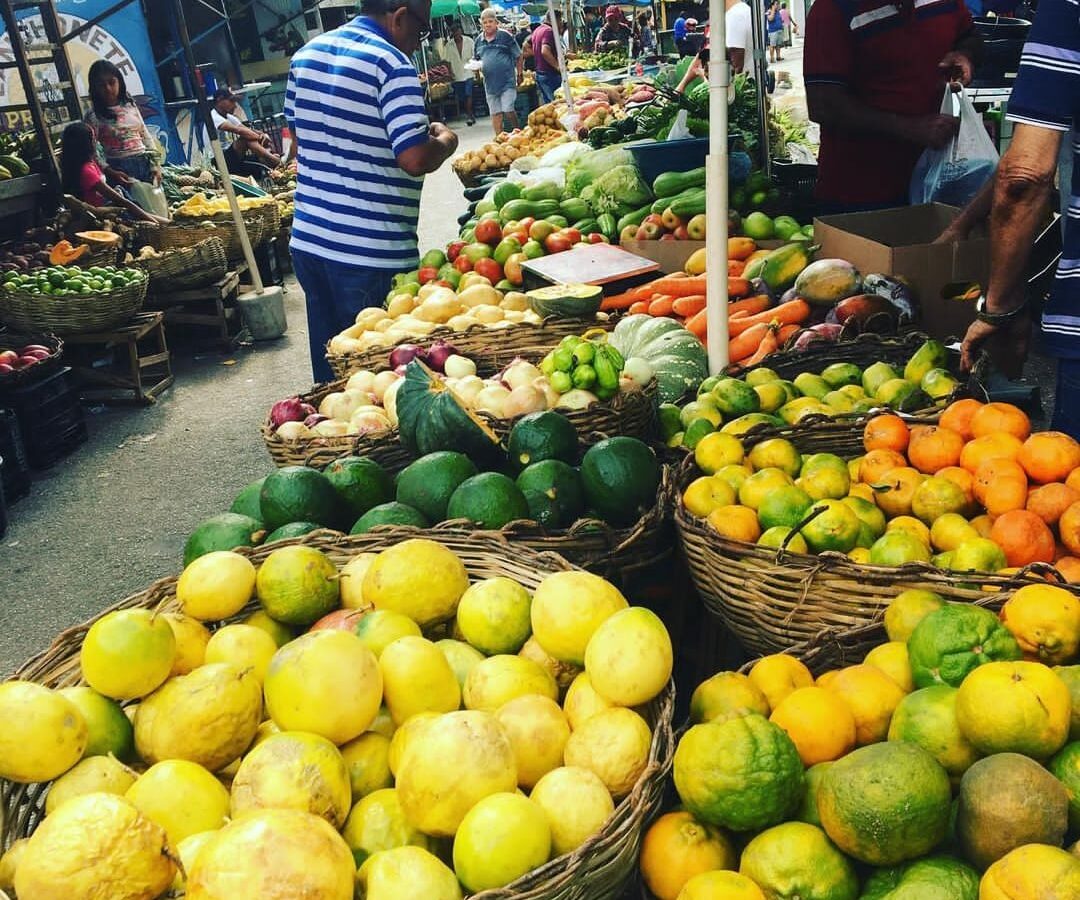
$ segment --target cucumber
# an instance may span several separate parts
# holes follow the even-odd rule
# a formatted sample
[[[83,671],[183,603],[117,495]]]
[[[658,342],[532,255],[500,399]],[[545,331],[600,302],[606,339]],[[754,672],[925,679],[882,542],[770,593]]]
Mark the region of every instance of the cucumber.
[[[583,235],[598,231],[598,219],[590,217],[575,222],[572,227],[578,231]]]
[[[572,197],[562,201],[559,205],[559,212],[571,221],[575,221],[586,218],[590,216],[590,210],[587,203],[579,198]]]
[[[623,215],[618,221],[616,227],[616,232],[621,234],[624,228],[630,225],[640,225],[646,216],[650,214],[651,208],[651,204],[647,204],[639,209]]]
[[[669,207],[674,214],[684,221],[696,215],[704,213],[706,208],[706,193],[704,188],[698,188],[681,194],[672,201]]]
[[[660,174],[653,182],[653,192],[658,197],[673,197],[691,188],[705,186],[705,168],[701,167],[685,172],[667,172]]]

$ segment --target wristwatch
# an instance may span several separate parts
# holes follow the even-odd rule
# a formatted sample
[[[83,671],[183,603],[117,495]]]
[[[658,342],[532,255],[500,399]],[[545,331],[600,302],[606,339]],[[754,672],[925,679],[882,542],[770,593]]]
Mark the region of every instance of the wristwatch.
[[[996,313],[987,311],[986,306],[987,301],[985,295],[979,297],[976,303],[976,318],[985,323],[994,326],[1001,326],[1009,323],[1027,309],[1027,302],[1022,303],[1013,309],[1003,313]]]

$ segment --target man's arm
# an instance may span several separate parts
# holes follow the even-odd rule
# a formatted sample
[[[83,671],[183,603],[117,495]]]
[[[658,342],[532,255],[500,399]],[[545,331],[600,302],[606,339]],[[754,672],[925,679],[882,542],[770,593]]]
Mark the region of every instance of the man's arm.
[[[544,43],[541,47],[541,56],[548,65],[555,69],[559,69],[558,59],[553,44]]]
[[[739,74],[744,70],[745,60],[745,48],[740,48],[728,47],[727,50],[729,60],[734,74]]]
[[[939,114],[920,116],[906,116],[877,109],[857,99],[844,84],[806,84],[808,117],[823,126],[851,132],[872,132],[927,147],[938,149],[945,146],[958,133],[959,119]]]
[[[961,211],[949,226],[935,239],[934,243],[945,244],[958,242],[966,239],[975,226],[989,218],[994,197],[995,178],[991,177]]]
[[[443,124],[436,122],[430,126],[428,139],[424,142],[409,147],[396,155],[397,163],[402,170],[414,177],[419,177],[435,171],[456,151],[458,143],[457,135]]]

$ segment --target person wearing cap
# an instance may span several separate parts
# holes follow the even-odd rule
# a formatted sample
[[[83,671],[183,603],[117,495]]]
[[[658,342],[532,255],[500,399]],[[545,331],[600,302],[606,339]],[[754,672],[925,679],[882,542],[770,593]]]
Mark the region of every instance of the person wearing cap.
[[[484,81],[485,95],[496,135],[519,127],[515,108],[517,97],[517,86],[522,77],[523,64],[522,51],[512,35],[499,27],[495,10],[489,7],[483,10],[480,17],[482,31],[475,43],[475,57],[480,60]]]
[[[449,39],[442,42],[440,49],[441,58],[449,65],[456,98],[459,106],[466,116],[466,124],[470,126],[476,122],[473,112],[473,89],[475,80],[473,72],[466,69],[465,63],[474,57],[474,42],[472,38],[464,34],[461,20],[454,20],[451,25]]]
[[[683,44],[685,55],[691,56],[695,56],[700,52],[704,45],[705,37],[702,33],[698,31],[698,21],[693,18],[689,18],[686,22],[687,29]]]
[[[680,57],[687,55],[684,51],[684,44],[686,33],[686,21],[685,10],[680,10],[679,14],[673,24],[673,40]]]
[[[530,37],[532,51],[535,63],[536,81],[543,104],[552,101],[555,91],[561,84],[561,73],[558,60],[555,32],[546,18],[537,26]],[[556,9],[556,22],[561,33],[563,22],[563,13]]]
[[[315,37],[292,57],[286,90],[285,114],[298,146],[294,220],[290,245],[295,272],[306,297],[311,363],[316,383],[333,379],[324,355],[328,339],[353,324],[359,311],[383,304],[395,273],[417,267],[417,225],[423,176],[438,169],[457,149],[457,136],[441,122],[429,123],[419,77],[411,57],[430,30],[430,0],[361,0],[360,15],[338,28]]]
[[[605,9],[605,23],[598,34],[595,43],[595,50],[599,52],[610,50],[626,49],[631,38],[631,29],[624,17],[619,7],[612,5]]]
[[[211,108],[211,118],[223,144],[223,154],[229,172],[240,176],[260,178],[265,176],[268,170],[281,166],[281,160],[270,148],[271,144],[268,136],[246,126],[235,114],[239,106],[238,99],[228,87],[222,87],[215,91]]]

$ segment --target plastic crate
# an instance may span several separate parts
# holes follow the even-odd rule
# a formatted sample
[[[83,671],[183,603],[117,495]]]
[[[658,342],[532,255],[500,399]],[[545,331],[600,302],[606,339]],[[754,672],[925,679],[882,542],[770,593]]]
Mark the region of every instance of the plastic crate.
[[[773,160],[772,165],[773,180],[785,197],[788,214],[802,224],[812,224],[815,210],[814,195],[817,178],[818,168],[816,164],[795,163],[785,160]]]
[[[27,462],[34,469],[48,468],[69,453],[87,438],[86,426],[78,396],[71,384],[70,368],[65,367],[42,381],[0,394],[0,405],[14,412],[18,420]]]
[[[10,410],[0,409],[0,455],[5,461],[0,477],[0,484],[3,488],[8,503],[12,503],[29,493],[31,481],[29,463],[27,461],[17,417]]]

